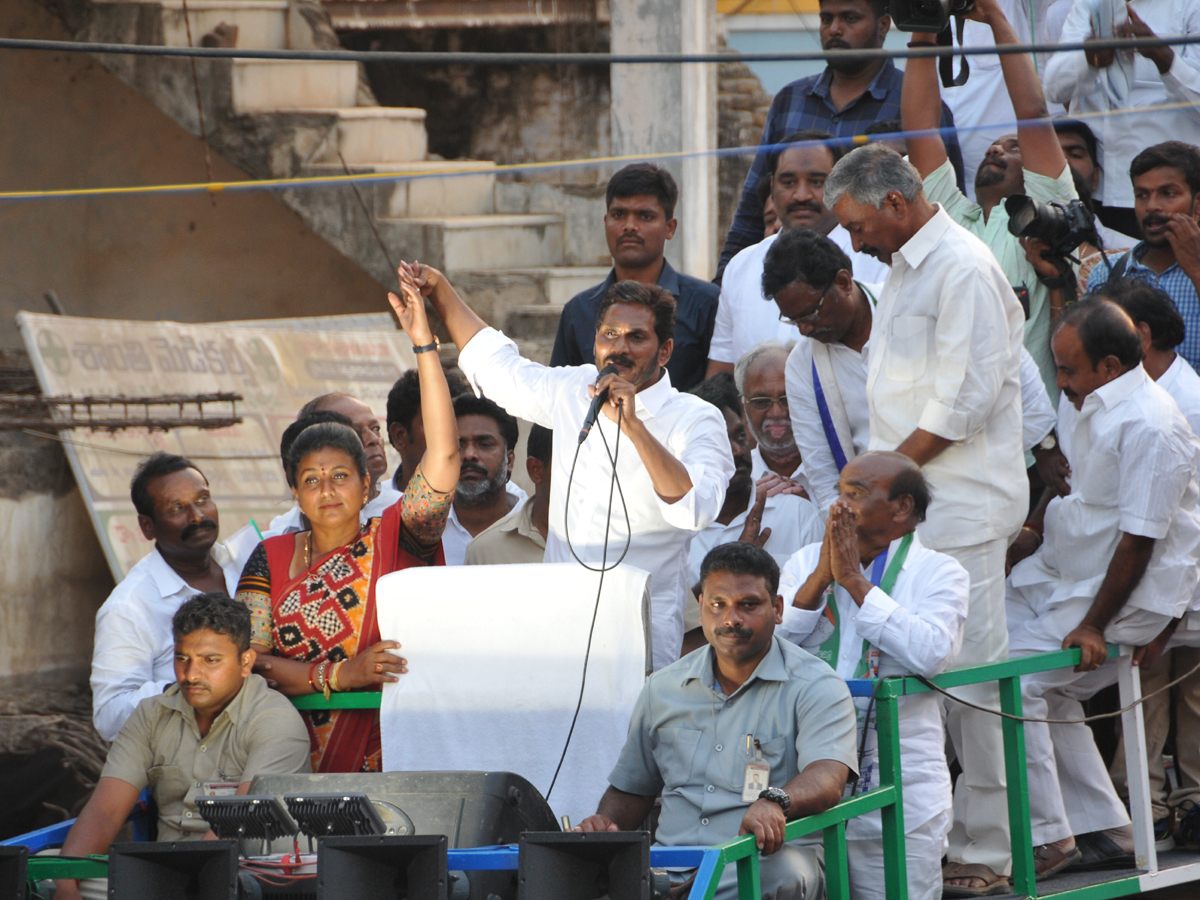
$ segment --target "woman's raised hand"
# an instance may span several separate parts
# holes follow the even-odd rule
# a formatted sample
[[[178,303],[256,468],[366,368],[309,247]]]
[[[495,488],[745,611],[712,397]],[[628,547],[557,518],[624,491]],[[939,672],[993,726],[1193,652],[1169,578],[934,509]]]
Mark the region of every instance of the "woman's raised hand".
[[[407,264],[403,264],[399,271],[400,277],[399,282],[400,294],[389,292],[388,299],[399,320],[401,326],[415,346],[421,346],[432,343],[434,339],[426,314],[424,300],[410,270],[406,273]]]

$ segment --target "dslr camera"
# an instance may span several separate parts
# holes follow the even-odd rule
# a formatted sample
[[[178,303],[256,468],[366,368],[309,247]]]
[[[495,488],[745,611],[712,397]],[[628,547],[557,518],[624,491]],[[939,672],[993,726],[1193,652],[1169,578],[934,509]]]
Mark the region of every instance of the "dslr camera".
[[[1009,215],[1008,230],[1015,236],[1021,238],[1027,237],[1041,239],[1055,255],[1065,257],[1071,256],[1084,241],[1096,242],[1094,220],[1093,216],[1079,199],[1075,199],[1065,203],[1041,203],[1021,193],[1008,197],[1005,201],[1005,207]]]
[[[969,12],[974,8],[975,0],[890,0],[890,15],[897,29],[907,32],[941,33],[948,27],[952,16],[961,16]]]

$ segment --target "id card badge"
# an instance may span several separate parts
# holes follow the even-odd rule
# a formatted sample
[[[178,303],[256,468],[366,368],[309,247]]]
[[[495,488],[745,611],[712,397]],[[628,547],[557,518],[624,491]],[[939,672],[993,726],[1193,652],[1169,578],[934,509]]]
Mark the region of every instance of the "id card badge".
[[[239,784],[231,782],[204,782],[199,792],[199,796],[206,797],[226,797],[236,795]]]
[[[754,758],[745,764],[742,797],[743,802],[751,803],[759,799],[760,793],[769,787],[770,767],[763,758],[761,746],[758,740],[754,738]],[[751,741],[751,736],[747,734],[747,742]]]

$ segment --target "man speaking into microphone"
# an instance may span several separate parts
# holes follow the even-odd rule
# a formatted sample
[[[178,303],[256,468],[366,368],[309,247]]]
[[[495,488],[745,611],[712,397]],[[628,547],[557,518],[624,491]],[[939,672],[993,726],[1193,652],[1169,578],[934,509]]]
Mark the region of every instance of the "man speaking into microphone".
[[[441,272],[416,263],[400,265],[400,279],[414,284],[433,304],[460,350],[459,365],[477,392],[489,397],[513,414],[553,430],[551,496],[545,561],[613,566],[627,549],[623,563],[651,572],[651,645],[654,670],[677,660],[682,642],[684,605],[688,596],[688,555],[691,538],[716,518],[734,468],[723,416],[711,403],[673,389],[665,367],[673,348],[675,300],[667,290],[626,280],[608,289],[598,311],[593,359],[609,371],[601,376],[594,365],[550,368],[521,357],[514,342],[489,326],[464,303]],[[595,423],[581,443],[581,429],[596,395],[606,395]],[[613,468],[610,457],[615,457],[618,486],[610,490]]]

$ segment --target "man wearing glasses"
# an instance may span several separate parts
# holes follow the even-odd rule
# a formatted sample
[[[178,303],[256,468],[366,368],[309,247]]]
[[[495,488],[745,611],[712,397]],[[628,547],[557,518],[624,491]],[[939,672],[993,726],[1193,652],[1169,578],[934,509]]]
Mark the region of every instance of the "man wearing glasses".
[[[789,354],[785,367],[786,393],[795,443],[801,458],[809,495],[819,509],[827,509],[838,496],[837,482],[843,464],[869,448],[870,430],[866,394],[868,344],[879,287],[853,280],[850,260],[833,241],[803,228],[780,238],[768,254],[764,265],[763,294],[774,299],[783,321],[796,325],[803,336]],[[1023,445],[1028,451],[1039,444],[1053,429],[1057,420],[1034,359],[1023,349],[1020,364]]]
[[[785,366],[789,353],[796,342],[764,341],[745,353],[735,366],[734,378],[744,410],[748,429],[757,446],[751,451],[752,477],[756,483],[769,475],[766,486],[774,492],[783,491],[809,497],[801,455],[794,438],[785,384]]]

